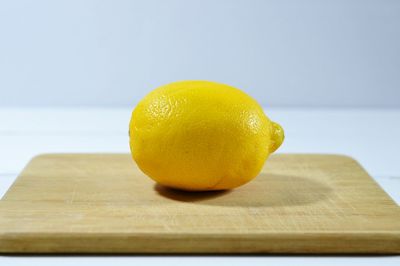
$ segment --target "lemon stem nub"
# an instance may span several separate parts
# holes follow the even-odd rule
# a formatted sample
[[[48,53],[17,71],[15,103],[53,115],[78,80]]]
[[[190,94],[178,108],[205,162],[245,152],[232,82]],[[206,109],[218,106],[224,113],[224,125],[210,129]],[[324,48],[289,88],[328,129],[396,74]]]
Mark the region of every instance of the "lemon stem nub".
[[[285,137],[284,135],[284,131],[282,127],[279,124],[272,121],[271,122],[271,143],[269,149],[271,153],[275,152],[281,145],[282,144]]]

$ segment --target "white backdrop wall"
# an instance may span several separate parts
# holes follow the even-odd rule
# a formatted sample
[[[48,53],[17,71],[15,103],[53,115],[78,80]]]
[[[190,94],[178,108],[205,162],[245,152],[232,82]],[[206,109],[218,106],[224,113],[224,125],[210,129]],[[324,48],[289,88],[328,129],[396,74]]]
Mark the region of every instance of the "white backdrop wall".
[[[0,0],[0,106],[72,106],[87,105],[106,106],[133,105],[150,90],[160,85],[177,80],[192,79],[203,79],[224,82],[241,88],[267,106],[394,107],[400,107],[400,0],[339,0],[331,1],[293,0],[261,1],[251,0],[196,0],[90,1],[86,0],[64,1],[39,1]]]

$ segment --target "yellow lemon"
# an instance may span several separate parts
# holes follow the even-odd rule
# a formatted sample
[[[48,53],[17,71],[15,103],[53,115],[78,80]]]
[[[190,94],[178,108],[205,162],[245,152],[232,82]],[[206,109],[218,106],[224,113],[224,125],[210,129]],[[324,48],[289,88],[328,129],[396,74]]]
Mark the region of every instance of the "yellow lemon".
[[[130,145],[133,158],[141,170],[155,181],[166,186],[179,189],[197,191],[231,189],[242,185],[256,177],[261,170],[268,156],[280,146],[284,138],[283,130],[278,124],[271,121],[264,113],[260,105],[252,98],[238,89],[224,84],[206,81],[181,81],[162,86],[151,92],[141,100],[132,113],[130,124]]]

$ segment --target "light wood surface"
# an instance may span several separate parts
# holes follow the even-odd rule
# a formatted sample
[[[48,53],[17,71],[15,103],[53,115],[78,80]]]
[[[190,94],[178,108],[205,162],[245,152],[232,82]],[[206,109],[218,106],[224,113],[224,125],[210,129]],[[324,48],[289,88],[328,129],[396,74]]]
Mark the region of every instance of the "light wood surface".
[[[35,157],[24,170],[0,202],[0,252],[93,253],[99,252],[132,253],[400,253],[400,209],[354,160],[348,157],[333,155],[274,155],[268,160],[262,173],[250,183],[232,191],[220,192],[192,193],[170,190],[157,185],[138,170],[128,154],[50,154]]]

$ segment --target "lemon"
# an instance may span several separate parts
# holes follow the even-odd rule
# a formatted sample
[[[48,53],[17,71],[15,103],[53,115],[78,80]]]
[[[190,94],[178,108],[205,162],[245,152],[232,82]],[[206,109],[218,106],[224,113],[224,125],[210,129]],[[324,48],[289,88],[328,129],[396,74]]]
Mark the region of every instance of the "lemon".
[[[197,191],[231,189],[242,185],[256,177],[261,170],[268,156],[280,146],[284,138],[283,129],[278,124],[271,121],[264,113],[260,105],[252,98],[240,90],[227,85],[208,81],[180,81],[157,88],[142,99],[133,111],[130,123],[130,146],[133,158],[141,170],[151,178],[162,185],[178,189]]]

